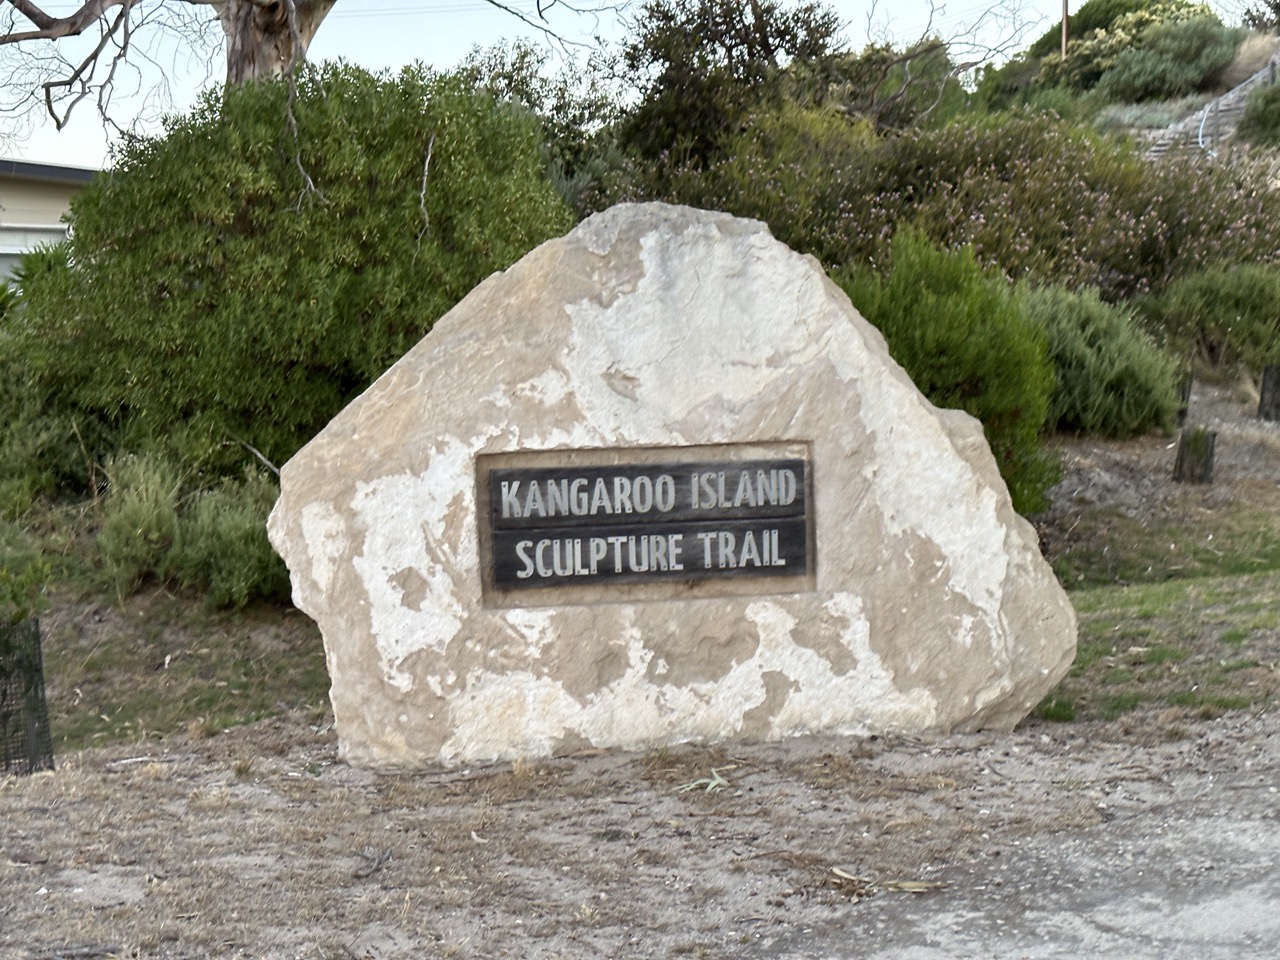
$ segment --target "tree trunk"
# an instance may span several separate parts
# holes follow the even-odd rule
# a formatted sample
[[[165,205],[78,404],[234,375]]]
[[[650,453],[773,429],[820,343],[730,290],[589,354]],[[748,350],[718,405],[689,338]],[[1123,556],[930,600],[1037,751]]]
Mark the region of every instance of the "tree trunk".
[[[1208,484],[1212,482],[1216,433],[1203,427],[1196,427],[1182,432],[1177,450],[1173,478],[1177,482],[1183,482]]]
[[[1270,365],[1264,368],[1262,375],[1258,415],[1260,419],[1271,421],[1280,421],[1280,366]]]
[[[284,75],[304,59],[311,40],[336,0],[223,0],[217,8],[227,41],[227,86]],[[295,11],[291,24],[290,7]]]

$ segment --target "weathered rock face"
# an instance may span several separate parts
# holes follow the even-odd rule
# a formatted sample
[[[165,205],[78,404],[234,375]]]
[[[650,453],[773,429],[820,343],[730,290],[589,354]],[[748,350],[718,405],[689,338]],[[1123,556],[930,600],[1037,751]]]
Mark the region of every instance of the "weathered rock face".
[[[482,283],[423,340],[286,465],[269,535],[292,571],[295,601],[323,630],[342,754],[360,765],[411,766],[540,755],[591,745],[642,749],[686,740],[773,739],[808,733],[936,732],[1012,727],[1066,671],[1075,651],[1075,613],[1038,550],[1035,533],[1014,511],[976,420],[931,406],[889,356],[883,341],[814,262],[775,242],[761,223],[656,203],[610,209]],[[563,557],[568,585],[524,591],[494,585],[495,505],[520,516],[531,481],[499,489],[488,473],[523,457],[586,468],[622,460],[680,476],[679,463],[791,458],[804,464],[799,493],[808,530],[784,577],[607,580],[587,575],[583,554]],[[715,536],[676,535],[662,560],[712,561]],[[532,533],[510,577],[550,575],[554,560]],[[760,537],[765,563],[782,564],[776,533]],[[599,566],[623,561],[622,538],[606,541]]]

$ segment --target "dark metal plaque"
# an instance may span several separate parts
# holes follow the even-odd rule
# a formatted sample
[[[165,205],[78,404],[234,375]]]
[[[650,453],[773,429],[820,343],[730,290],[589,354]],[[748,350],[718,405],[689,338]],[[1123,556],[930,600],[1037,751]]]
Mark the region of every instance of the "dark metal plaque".
[[[807,462],[801,458],[671,463],[493,469],[488,476],[490,543],[494,587],[505,590],[557,586],[805,575],[808,563]]]

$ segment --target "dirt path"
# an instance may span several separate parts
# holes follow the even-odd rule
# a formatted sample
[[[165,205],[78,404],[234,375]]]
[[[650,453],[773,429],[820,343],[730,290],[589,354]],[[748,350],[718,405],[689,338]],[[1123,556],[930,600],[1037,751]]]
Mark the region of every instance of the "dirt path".
[[[83,752],[55,773],[1,782],[0,957],[94,957],[416,958],[421,957],[934,957],[991,956],[1272,957],[1280,926],[1273,905],[1280,896],[1280,723],[1275,715],[1229,717],[1176,727],[1152,713],[1112,724],[1033,725],[1015,734],[956,737],[937,742],[806,739],[781,745],[582,757],[437,774],[378,775],[338,765],[333,735],[293,717],[235,729],[210,739]]]

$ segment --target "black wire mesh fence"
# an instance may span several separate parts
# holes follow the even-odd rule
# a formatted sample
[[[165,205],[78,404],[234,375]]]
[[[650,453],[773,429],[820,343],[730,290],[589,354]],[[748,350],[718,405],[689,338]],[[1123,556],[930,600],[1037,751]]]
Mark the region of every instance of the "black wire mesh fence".
[[[45,691],[38,619],[31,618],[11,625],[0,620],[0,774],[11,773],[24,774],[53,769],[53,753]]]

